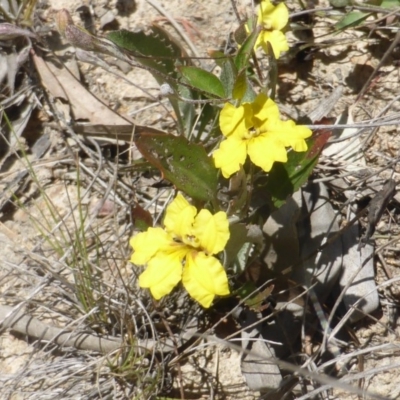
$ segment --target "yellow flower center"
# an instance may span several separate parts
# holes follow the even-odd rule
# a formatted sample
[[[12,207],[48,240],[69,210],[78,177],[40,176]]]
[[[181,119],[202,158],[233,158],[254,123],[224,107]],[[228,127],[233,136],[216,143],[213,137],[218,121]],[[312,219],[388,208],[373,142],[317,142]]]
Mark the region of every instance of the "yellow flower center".
[[[248,140],[255,137],[259,136],[262,132],[258,129],[253,126],[254,127],[249,128],[245,134],[244,133],[244,137],[247,141]]]
[[[273,30],[272,25],[272,21],[271,21],[267,19],[266,19],[264,20],[263,21],[262,26],[263,30],[267,31],[271,31]]]
[[[200,243],[199,239],[194,235],[186,234],[183,239],[183,242],[187,245],[192,247],[197,248],[199,247]]]
[[[177,236],[174,237],[173,240],[175,243],[196,249],[198,249],[200,245],[200,241],[195,235],[189,234],[185,234],[183,237]]]

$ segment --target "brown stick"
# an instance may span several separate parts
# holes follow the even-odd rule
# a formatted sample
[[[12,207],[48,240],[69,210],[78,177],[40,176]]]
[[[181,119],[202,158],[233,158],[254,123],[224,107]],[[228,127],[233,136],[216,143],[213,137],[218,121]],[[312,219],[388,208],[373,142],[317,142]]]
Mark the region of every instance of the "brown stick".
[[[95,351],[103,353],[109,353],[119,349],[122,344],[121,340],[116,338],[112,339],[106,339],[87,333],[78,333],[45,324],[36,318],[25,314],[24,310],[15,311],[15,308],[7,306],[0,306],[0,330],[8,328],[13,331],[33,337],[38,339],[55,343],[61,346],[69,347],[73,347],[78,349]]]
[[[73,347],[78,349],[94,351],[106,354],[110,353],[119,349],[124,345],[120,338],[104,338],[88,333],[74,331],[47,325],[38,319],[28,315],[22,310],[8,306],[0,305],[0,331],[6,329],[38,339],[54,343],[61,346],[68,347]],[[176,346],[180,347],[194,336],[198,331],[197,326],[189,326],[187,330],[173,340],[169,338],[162,342],[153,339],[141,340],[139,339],[134,343],[138,353],[157,351],[165,353],[173,351]]]

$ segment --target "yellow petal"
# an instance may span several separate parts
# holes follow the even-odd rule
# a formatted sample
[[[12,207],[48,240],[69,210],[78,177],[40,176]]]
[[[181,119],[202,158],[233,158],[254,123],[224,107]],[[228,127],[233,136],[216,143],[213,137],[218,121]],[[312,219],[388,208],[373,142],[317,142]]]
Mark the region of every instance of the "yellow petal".
[[[200,240],[200,246],[209,254],[216,254],[224,249],[230,236],[229,227],[229,223],[225,212],[219,212],[213,215],[207,209],[202,209],[195,219],[194,226],[194,233]]]
[[[307,150],[307,145],[304,139],[308,138],[312,135],[312,131],[305,126],[300,125],[296,125],[293,121],[281,121],[273,130],[277,133],[279,132],[281,139],[286,147],[292,146],[293,150],[298,152],[302,152]]]
[[[130,244],[133,248],[134,252],[130,260],[134,264],[139,265],[143,265],[147,263],[160,249],[168,245],[171,241],[171,239],[167,233],[161,228],[147,228],[149,229],[145,232],[140,233],[134,236],[130,240]]]
[[[183,196],[180,192],[167,208],[164,223],[165,226],[168,231],[181,238],[187,234],[191,231],[194,218],[197,213],[196,208],[189,203]]]
[[[267,121],[260,129],[264,135],[268,136],[270,140],[280,141],[285,147],[292,147],[296,151],[307,151],[307,145],[304,139],[308,138],[312,135],[312,131],[305,126],[300,125],[296,125],[294,121],[285,121],[278,120],[274,121]]]
[[[182,276],[182,281],[184,286],[192,298],[199,302],[205,308],[209,308],[216,294],[221,296],[229,294],[229,286],[225,270],[217,259],[211,256],[208,256],[201,252],[197,253],[193,252],[188,254]]]
[[[264,94],[260,92],[257,96],[252,104],[253,114],[256,119],[260,121],[271,120],[275,120],[279,119],[280,115],[278,107],[275,102]],[[260,128],[257,125],[256,128]]]
[[[249,141],[248,148],[248,154],[250,158],[253,163],[261,168],[266,172],[270,171],[274,162],[276,161],[283,162],[287,162],[287,152],[284,145],[282,141],[279,140],[279,135],[271,135],[268,133],[259,136]]]
[[[263,25],[269,30],[281,30],[287,25],[289,18],[289,13],[287,8],[283,2],[274,7],[269,0],[263,0],[260,5],[258,17],[258,25]]]
[[[243,165],[246,159],[246,141],[231,136],[227,139],[221,142],[220,147],[213,154],[214,161],[216,168],[220,168],[222,173],[225,178],[229,178],[233,174],[240,170],[240,165]]]
[[[288,24],[289,18],[289,13],[288,9],[284,3],[281,3],[276,6],[272,12],[270,17],[272,22],[272,28],[275,30],[282,30]]]
[[[258,24],[261,25],[263,21],[264,20],[265,20],[270,13],[274,10],[275,6],[273,6],[270,0],[262,0],[260,4],[260,6],[258,14]]]
[[[159,254],[152,259],[151,259],[146,269],[139,277],[139,286],[143,288],[149,288],[153,297],[157,300],[171,292],[181,279],[182,275],[182,264],[178,257],[174,255]]]
[[[276,59],[279,59],[281,52],[289,50],[288,43],[286,37],[283,32],[276,30],[272,31],[265,31],[261,32],[259,38],[256,43],[256,47],[257,46],[261,45],[264,51],[268,54],[268,47],[266,43],[269,42],[271,45]]]
[[[220,113],[219,122],[222,133],[226,137],[233,135],[241,137],[246,133],[245,118],[245,111],[243,106],[235,107],[231,103],[226,103]]]

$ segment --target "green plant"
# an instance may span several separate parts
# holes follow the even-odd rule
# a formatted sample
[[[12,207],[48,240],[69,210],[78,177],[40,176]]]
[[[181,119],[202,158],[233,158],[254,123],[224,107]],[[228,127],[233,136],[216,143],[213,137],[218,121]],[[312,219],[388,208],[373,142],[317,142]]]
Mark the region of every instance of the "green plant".
[[[177,118],[177,134],[167,134],[163,132],[139,133],[134,138],[135,143],[145,159],[162,173],[163,177],[173,184],[175,188],[191,198],[197,207],[214,212],[223,212],[232,220],[243,223],[257,220],[261,227],[267,217],[258,212],[264,205],[254,207],[255,187],[264,190],[269,198],[270,211],[282,205],[307,179],[317,161],[322,145],[311,138],[311,131],[307,128],[281,119],[278,107],[268,94],[275,93],[276,81],[271,81],[263,86],[253,77],[251,60],[255,49],[261,48],[266,52],[272,64],[288,47],[283,30],[288,22],[288,11],[283,2],[276,7],[266,0],[261,3],[257,21],[251,18],[242,25],[248,36],[242,41],[236,55],[230,57],[216,51],[213,56],[221,72],[218,76],[204,68],[196,66],[179,43],[172,39],[167,32],[156,26],[147,34],[141,32],[135,33],[124,30],[109,33],[106,39],[98,38],[74,25],[67,11],[59,11],[57,19],[58,29],[69,42],[82,49],[112,55],[131,63],[136,62],[153,74],[168,98]],[[154,289],[162,286],[164,262],[160,262],[159,273],[154,269],[154,277],[143,286],[151,288],[157,299],[171,290],[177,284],[166,284],[169,289]],[[227,190],[229,179],[235,174],[246,182],[235,196],[244,200],[232,207],[233,198],[225,197],[221,202],[221,193]],[[150,245],[154,238],[149,240],[132,242],[136,252],[146,249],[150,252],[148,257],[138,259],[134,252],[132,261],[136,263],[157,263]],[[214,280],[212,272],[192,259],[191,268],[186,260],[186,270],[196,270],[199,278],[204,273],[209,274],[207,279]],[[178,236],[166,227],[173,240],[185,242],[197,230],[208,229],[197,225],[186,231],[185,236]],[[237,274],[244,272],[249,259],[242,259],[240,267],[235,269]],[[238,255],[242,246],[252,246],[244,236],[243,243],[235,250]],[[190,284],[205,290],[204,281]],[[171,252],[160,243],[160,251],[166,254]],[[227,291],[208,288],[217,295]],[[229,260],[236,260],[235,254],[231,254]],[[183,224],[192,224],[185,218]],[[221,131],[225,138],[221,142]],[[210,306],[208,299],[204,304]]]

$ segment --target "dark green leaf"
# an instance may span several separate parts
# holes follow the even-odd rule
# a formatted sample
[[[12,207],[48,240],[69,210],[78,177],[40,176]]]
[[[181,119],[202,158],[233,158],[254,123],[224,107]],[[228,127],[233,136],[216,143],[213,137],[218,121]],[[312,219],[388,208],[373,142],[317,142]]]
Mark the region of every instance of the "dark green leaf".
[[[279,208],[281,206],[285,203],[287,198],[299,189],[307,180],[318,160],[320,154],[323,148],[330,136],[330,132],[324,132],[315,137],[313,137],[307,140],[308,146],[308,151],[300,153],[292,151],[288,154],[288,161],[285,163],[275,163],[269,175],[266,188],[270,195],[275,206]]]
[[[182,66],[178,68],[182,74],[189,84],[198,89],[209,94],[220,98],[224,98],[225,92],[224,87],[221,81],[213,74],[203,69],[197,67],[187,66]]]
[[[185,138],[181,136],[175,136],[168,134],[146,133],[142,133],[135,136],[135,144],[144,157],[154,166],[160,170],[164,178],[174,184],[176,188],[182,191],[194,199],[202,201],[207,201],[215,199],[217,187],[217,171],[211,159],[207,154],[203,146],[191,143]]]

